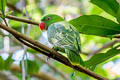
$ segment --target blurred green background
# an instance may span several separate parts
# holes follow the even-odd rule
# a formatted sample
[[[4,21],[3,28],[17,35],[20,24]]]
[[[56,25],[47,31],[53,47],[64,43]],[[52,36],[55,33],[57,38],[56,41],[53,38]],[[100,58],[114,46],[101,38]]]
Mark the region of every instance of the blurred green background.
[[[26,60],[25,62],[27,65],[27,71],[28,77],[27,75],[27,80],[48,80],[43,77],[52,77],[49,80],[55,79],[53,80],[96,80],[82,73],[76,71],[50,58],[49,60],[46,56],[45,56],[41,54],[38,54],[38,52],[24,46],[15,39],[12,35],[5,31],[1,29],[0,30],[0,68],[0,80],[9,80],[7,79],[16,80],[21,80],[22,76],[20,71],[17,71],[18,69],[15,70],[15,67],[20,66],[22,61],[23,55],[25,53],[27,54],[24,59]],[[26,0],[26,5],[24,1],[25,0],[7,0],[8,5],[6,8],[6,12],[8,12],[12,11],[11,15],[18,17],[24,18],[28,18],[34,21],[39,22],[43,15],[52,13],[55,14],[59,15],[63,17],[67,20],[70,20],[79,16],[84,15],[90,15],[92,14],[99,15],[112,20],[115,21],[114,17],[103,11],[103,10],[89,2],[89,0]],[[47,37],[46,32],[41,32],[38,26],[32,25],[27,25],[27,24],[16,21],[6,19],[9,25],[9,26],[22,33],[33,39],[38,41],[47,46],[49,47],[53,46],[47,41]],[[94,72],[110,79],[112,79],[119,80],[120,76],[120,55],[118,55],[98,65],[94,71]],[[111,39],[103,37],[96,36],[90,35],[80,34],[82,43],[82,50],[83,52],[82,57],[84,60],[88,60],[90,55],[89,53],[100,48],[106,43],[110,42],[112,40]],[[13,8],[15,7],[21,11],[22,12],[20,12]],[[24,12],[26,14],[27,12],[28,16],[24,16]],[[105,50],[101,52],[104,52],[108,49],[105,49]],[[7,68],[5,69],[1,67],[5,67]],[[38,74],[42,76],[37,76]],[[8,66],[10,67],[8,69],[7,66]],[[0,18],[0,22],[2,21]],[[7,64],[7,60],[9,60],[8,62]],[[3,66],[1,65],[6,64]]]

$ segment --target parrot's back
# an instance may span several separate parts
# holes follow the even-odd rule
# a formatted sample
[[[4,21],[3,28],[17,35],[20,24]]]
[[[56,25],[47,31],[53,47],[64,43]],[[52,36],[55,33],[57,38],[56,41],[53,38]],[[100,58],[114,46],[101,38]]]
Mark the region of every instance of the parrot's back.
[[[80,52],[80,40],[79,33],[77,33],[73,27],[71,26],[73,25],[61,23],[53,23],[55,24],[51,24],[48,29],[48,38],[49,42],[53,44],[54,46],[58,46],[62,48],[71,50],[78,53]]]

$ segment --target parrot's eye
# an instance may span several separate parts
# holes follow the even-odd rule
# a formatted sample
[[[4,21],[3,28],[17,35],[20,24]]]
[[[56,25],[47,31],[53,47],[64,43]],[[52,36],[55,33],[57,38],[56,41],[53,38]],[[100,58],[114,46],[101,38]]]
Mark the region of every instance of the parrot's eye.
[[[48,21],[52,18],[49,17],[45,19],[47,20]]]

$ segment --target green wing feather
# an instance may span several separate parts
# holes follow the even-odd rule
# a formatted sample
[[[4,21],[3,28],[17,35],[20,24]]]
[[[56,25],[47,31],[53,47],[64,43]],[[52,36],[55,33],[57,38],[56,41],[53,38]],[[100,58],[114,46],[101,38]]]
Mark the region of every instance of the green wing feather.
[[[67,53],[68,58],[72,64],[77,65],[82,64],[80,65],[85,66],[85,64],[80,55],[81,54],[78,54],[70,50],[66,49],[65,48],[65,53]]]

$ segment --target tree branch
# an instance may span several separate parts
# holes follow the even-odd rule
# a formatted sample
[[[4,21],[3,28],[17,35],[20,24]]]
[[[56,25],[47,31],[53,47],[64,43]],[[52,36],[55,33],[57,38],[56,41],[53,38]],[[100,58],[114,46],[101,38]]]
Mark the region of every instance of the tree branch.
[[[18,21],[26,23],[35,25],[39,25],[39,23],[26,19],[20,18],[18,18],[14,16],[6,16],[6,18]]]
[[[107,43],[100,48],[96,50],[89,53],[89,57],[93,56],[94,54],[98,53],[103,50],[110,47],[119,42],[120,42],[120,39],[112,41],[108,43]]]
[[[18,37],[20,38],[18,39],[21,39],[25,44],[26,45],[30,47],[32,46],[33,48],[34,49],[38,51],[43,52],[41,53],[52,58],[70,67],[74,69],[84,73],[99,80],[109,80],[105,78],[99,75],[98,75],[95,73],[85,68],[80,66],[72,65],[67,58],[53,50],[54,49],[49,48],[42,44],[36,41],[31,39],[32,38],[29,38],[18,32],[13,29],[10,28],[0,23],[0,28],[1,28]]]
[[[35,25],[39,25],[39,23],[37,22],[32,21],[27,19],[19,18],[14,16],[10,16],[6,15],[6,18],[13,20],[22,22]],[[1,14],[0,12],[0,16],[1,18]]]

